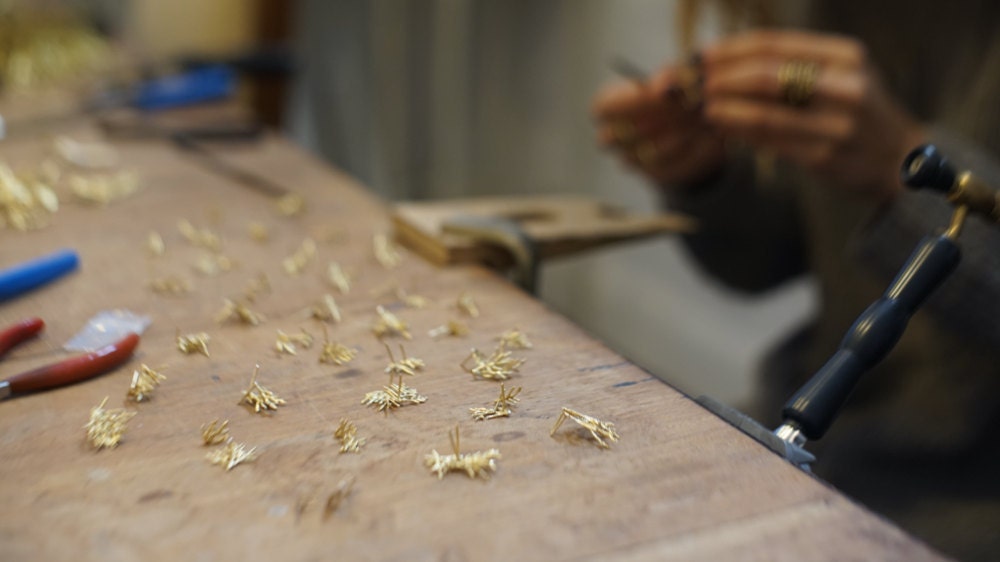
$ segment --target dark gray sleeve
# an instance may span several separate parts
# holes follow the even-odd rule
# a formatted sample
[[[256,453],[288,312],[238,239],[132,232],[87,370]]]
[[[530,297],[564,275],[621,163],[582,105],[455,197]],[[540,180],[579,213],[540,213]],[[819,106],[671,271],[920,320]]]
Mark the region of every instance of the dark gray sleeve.
[[[981,343],[1000,348],[1000,225],[988,223],[981,218],[973,216],[968,219],[958,241],[962,251],[962,259],[956,270],[927,302],[926,309],[953,331]],[[899,269],[922,237],[941,230],[947,226],[953,208],[942,195],[926,191],[912,191],[908,190],[880,213],[869,225],[858,246],[859,257],[866,265],[883,274],[890,275]],[[946,131],[932,129],[930,139],[952,162],[959,171],[969,170],[993,187],[1000,187],[1000,161],[971,142]]]
[[[748,153],[734,154],[726,167],[718,176],[702,184],[678,187],[667,192],[667,206],[699,219],[698,231],[682,238],[690,255],[712,276],[731,288],[752,293],[768,290],[806,270],[804,247],[797,209],[791,190],[768,189],[757,185],[753,155]]]

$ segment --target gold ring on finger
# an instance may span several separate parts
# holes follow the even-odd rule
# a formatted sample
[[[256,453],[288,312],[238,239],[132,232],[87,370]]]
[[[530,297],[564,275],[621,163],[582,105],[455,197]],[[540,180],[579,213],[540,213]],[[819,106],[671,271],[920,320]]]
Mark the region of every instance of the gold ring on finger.
[[[803,107],[807,105],[815,94],[818,75],[820,69],[817,62],[799,59],[793,59],[785,62],[779,66],[777,79],[780,91],[784,102],[793,107]]]

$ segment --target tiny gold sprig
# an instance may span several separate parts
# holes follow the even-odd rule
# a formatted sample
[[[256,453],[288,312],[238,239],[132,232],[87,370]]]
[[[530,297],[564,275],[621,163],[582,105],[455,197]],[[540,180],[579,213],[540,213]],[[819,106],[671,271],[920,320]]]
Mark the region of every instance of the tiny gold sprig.
[[[272,289],[270,281],[266,273],[261,272],[258,276],[250,280],[247,284],[243,294],[245,298],[248,302],[255,302],[258,296],[258,295],[271,293]]]
[[[422,309],[426,307],[430,304],[430,300],[418,294],[410,294],[401,288],[397,288],[396,292],[396,296],[403,302],[406,307],[416,309]]]
[[[187,280],[174,276],[165,276],[167,277],[155,278],[150,280],[146,285],[155,293],[165,295],[172,295],[176,296],[191,292],[191,285]]]
[[[471,295],[466,292],[461,293],[456,302],[457,308],[462,312],[472,318],[478,318],[480,315],[480,311],[475,301]]]
[[[366,393],[362,401],[362,405],[372,406],[378,411],[383,412],[387,414],[389,410],[409,405],[414,405],[426,402],[427,398],[419,394],[418,390],[404,384],[402,375],[398,376],[398,381],[394,386],[392,374],[390,376],[390,381],[388,386],[384,386],[382,390],[378,390]]]
[[[340,453],[353,452],[359,452],[360,448],[365,444],[366,439],[357,437],[357,426],[350,420],[343,418],[334,432],[334,437],[338,439],[341,443],[339,450]]]
[[[129,389],[127,393],[127,398],[136,402],[141,402],[150,398],[153,391],[166,377],[152,368],[145,364],[141,364],[139,369],[134,370]]]
[[[461,367],[475,377],[491,380],[506,380],[514,373],[518,372],[525,359],[512,357],[511,352],[506,350],[501,342],[487,358],[474,347],[468,357],[461,363]]]
[[[333,261],[328,265],[327,276],[328,280],[343,296],[349,293],[351,289],[351,285],[350,278],[338,262]]]
[[[325,325],[323,325],[324,337],[324,341],[318,361],[327,364],[343,365],[353,360],[356,355],[356,350],[339,343],[334,342],[330,342],[327,330]]]
[[[567,407],[563,407],[559,416],[555,424],[550,432],[550,436],[554,435],[565,420],[569,419],[575,422],[589,431],[591,435],[596,441],[599,447],[605,449],[610,448],[610,445],[603,439],[607,439],[612,442],[617,442],[620,437],[616,431],[613,423],[602,421],[598,419],[571,409]]]
[[[212,446],[224,443],[230,440],[229,425],[229,420],[221,421],[217,419],[201,426],[201,433],[204,446]]]
[[[533,348],[533,344],[523,332],[516,328],[506,331],[497,338],[501,344],[508,349],[520,349],[520,350]]]
[[[130,412],[124,409],[104,409],[109,398],[105,397],[99,405],[91,409],[90,418],[85,426],[87,439],[91,446],[98,450],[104,448],[115,448],[120,442],[127,427],[127,422],[135,416],[137,412]]]
[[[489,408],[478,407],[474,408],[470,408],[470,413],[473,419],[477,421],[481,421],[503,417],[509,417],[511,413],[511,407],[515,404],[519,402],[518,395],[521,391],[522,387],[513,387],[510,392],[507,392],[503,382],[501,383],[499,399],[495,400],[493,406]]]
[[[198,229],[185,219],[181,219],[177,225],[179,231],[190,244],[194,246],[204,248],[213,252],[220,252],[222,245],[221,240],[219,236],[208,228]]]
[[[269,237],[269,230],[264,224],[257,222],[250,222],[247,226],[249,237],[256,242],[262,244],[268,241]]]
[[[436,474],[440,481],[446,473],[453,471],[465,472],[469,478],[481,477],[488,480],[491,472],[496,472],[496,461],[502,458],[499,450],[494,448],[484,451],[478,451],[464,454],[460,452],[459,429],[457,424],[454,433],[449,432],[449,436],[453,450],[452,454],[442,455],[435,450],[430,454],[425,456],[425,463],[432,473]]]
[[[275,203],[275,207],[279,214],[286,217],[291,217],[299,215],[305,212],[306,206],[306,201],[304,197],[297,193],[289,193],[279,198]]]
[[[215,321],[220,324],[232,321],[252,326],[256,326],[265,321],[266,317],[262,314],[250,310],[244,303],[228,299],[224,299],[224,304],[222,309],[216,314]]]
[[[187,354],[200,353],[210,358],[210,356],[207,344],[210,338],[208,334],[203,332],[182,335],[178,332],[176,338],[178,348],[182,353]]]
[[[209,452],[205,457],[213,464],[223,466],[227,472],[242,463],[256,460],[257,456],[255,453],[256,448],[249,448],[244,444],[229,441],[224,447]]]
[[[373,333],[380,339],[386,336],[398,335],[408,340],[413,339],[406,324],[399,319],[396,315],[380,305],[375,309],[378,315],[378,319],[372,328]]]
[[[165,251],[165,244],[160,234],[155,231],[150,231],[147,242],[147,249],[151,257],[159,257],[164,255]]]
[[[468,334],[469,330],[468,326],[461,322],[454,320],[449,320],[447,323],[436,327],[428,331],[428,334],[431,338],[436,339],[443,337],[463,337]]]
[[[402,260],[402,256],[396,246],[386,234],[376,234],[373,238],[373,251],[376,259],[385,269],[392,269],[400,265]]]
[[[203,253],[195,264],[194,267],[198,272],[207,277],[214,277],[224,272],[228,272],[234,269],[238,266],[237,262],[222,254],[207,253]]]
[[[259,413],[262,411],[275,410],[286,402],[275,394],[258,383],[257,378],[260,368],[259,363],[255,368],[250,385],[241,398],[240,403],[245,403],[254,409],[254,412]]]
[[[311,316],[318,320],[327,322],[340,323],[342,319],[340,310],[333,296],[326,294],[320,301],[311,308]]]
[[[316,255],[317,246],[314,240],[310,238],[306,238],[295,252],[283,261],[283,266],[285,270],[289,275],[296,276],[300,274]]]
[[[407,356],[404,347],[400,344],[401,359],[396,361],[388,344],[383,343],[389,356],[390,361],[385,370],[391,377],[395,375],[408,375],[412,376],[424,369],[425,365],[424,360],[414,357],[412,358]]]
[[[303,329],[299,329],[301,330],[299,334],[288,334],[281,330],[277,330],[277,337],[275,347],[279,354],[297,355],[297,345],[307,349],[311,347],[314,341],[313,336]]]

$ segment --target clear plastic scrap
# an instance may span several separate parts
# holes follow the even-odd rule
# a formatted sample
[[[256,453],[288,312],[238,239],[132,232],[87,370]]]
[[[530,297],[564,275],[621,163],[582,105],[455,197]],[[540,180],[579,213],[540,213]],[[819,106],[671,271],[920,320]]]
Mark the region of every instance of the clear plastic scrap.
[[[136,314],[126,309],[113,309],[99,312],[87,321],[86,325],[63,345],[67,351],[80,351],[89,352],[111,344],[123,338],[130,333],[142,334],[152,321],[149,316]]]

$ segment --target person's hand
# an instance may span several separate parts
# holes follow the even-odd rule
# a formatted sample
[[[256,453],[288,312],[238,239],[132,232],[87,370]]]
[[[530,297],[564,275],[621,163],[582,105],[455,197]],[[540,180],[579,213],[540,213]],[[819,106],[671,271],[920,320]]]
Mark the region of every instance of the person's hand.
[[[614,84],[604,89],[596,96],[593,106],[593,113],[597,121],[599,142],[615,151],[626,164],[643,173],[661,185],[692,183],[709,176],[723,165],[724,153],[722,139],[713,132],[696,108],[687,108],[678,83],[679,67],[671,67],[652,77],[648,82],[641,84],[631,81]]]
[[[704,77],[705,118],[724,136],[745,141],[753,147],[766,149],[839,185],[862,192],[878,200],[892,199],[902,188],[898,178],[900,165],[907,151],[924,142],[924,133],[919,123],[902,109],[885,90],[861,43],[845,37],[790,31],[756,31],[732,37],[706,48],[702,54]]]

